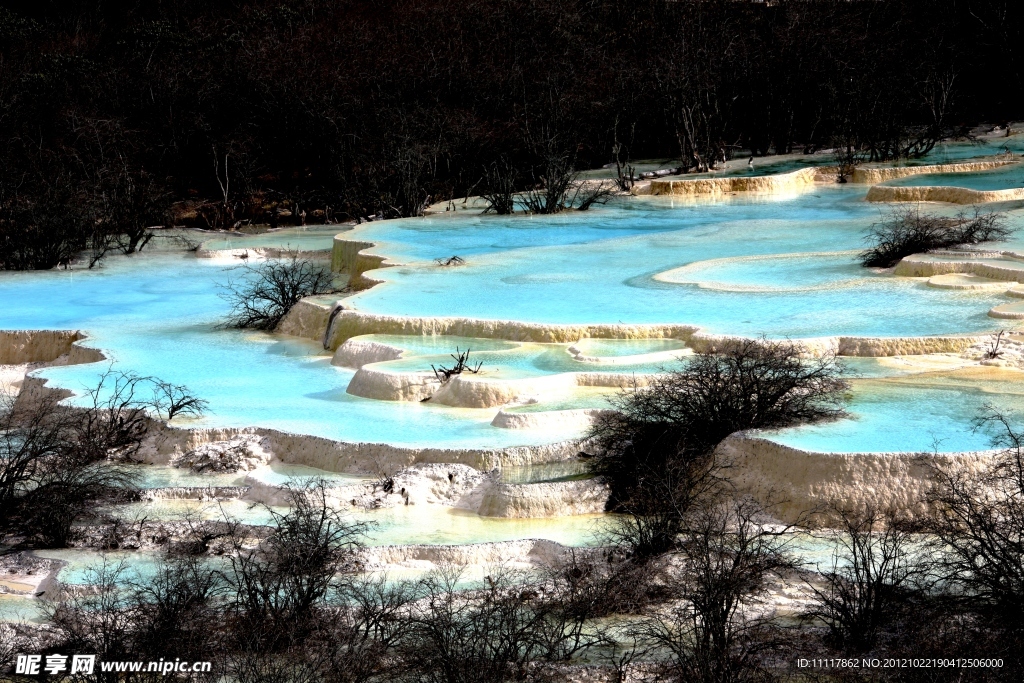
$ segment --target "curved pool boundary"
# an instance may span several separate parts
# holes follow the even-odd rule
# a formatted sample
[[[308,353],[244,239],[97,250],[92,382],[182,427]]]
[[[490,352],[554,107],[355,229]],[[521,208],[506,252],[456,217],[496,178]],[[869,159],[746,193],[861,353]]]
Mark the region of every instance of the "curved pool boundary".
[[[78,330],[0,330],[0,365],[12,365],[45,363],[50,364],[60,360],[62,365],[96,362],[106,358],[99,350],[84,346],[77,343],[88,339],[87,335]]]
[[[457,317],[399,316],[368,313],[346,308],[335,315],[325,348],[335,352],[345,342],[355,337],[372,334],[427,336],[453,336],[544,343],[574,343],[584,338],[613,339],[676,339],[684,342],[695,351],[709,350],[750,338],[739,335],[712,334],[695,325],[679,323],[627,324],[613,323],[577,324],[542,323]],[[996,333],[992,330],[974,333],[895,337],[842,335],[791,339],[793,343],[803,346],[810,355],[828,352],[843,356],[873,357],[961,352]],[[314,301],[304,300],[295,305],[278,327],[277,332],[319,341],[323,339],[331,307]]]
[[[818,183],[833,183],[837,168],[824,166],[803,168],[786,173],[770,175],[666,180],[655,180],[639,183],[629,192],[633,196],[669,195],[716,198],[739,192],[769,194],[784,194],[813,189]],[[368,271],[401,265],[387,256],[371,251],[379,245],[375,242],[357,238],[364,223],[335,235],[331,253],[331,266],[334,271],[349,275],[349,287],[357,292],[384,282],[365,275]],[[890,180],[917,175],[940,173],[968,173],[988,170],[1022,162],[1010,159],[991,159],[982,161],[932,165],[870,168],[856,168],[850,176],[851,183],[873,185]]]
[[[1010,165],[1021,163],[1020,159],[1003,158],[978,161],[971,161],[952,163],[915,166],[861,167],[856,168],[851,175],[851,182],[859,184],[869,184],[874,185],[880,183],[918,175],[969,173],[990,170]]]

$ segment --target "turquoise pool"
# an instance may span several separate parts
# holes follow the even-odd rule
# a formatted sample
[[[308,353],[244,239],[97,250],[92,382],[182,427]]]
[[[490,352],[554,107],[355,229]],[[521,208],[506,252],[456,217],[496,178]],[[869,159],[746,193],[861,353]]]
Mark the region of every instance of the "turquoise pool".
[[[622,202],[589,212],[555,217],[497,216],[422,219],[373,223],[357,229],[358,238],[379,243],[374,250],[407,265],[373,270],[371,276],[386,282],[349,299],[357,309],[378,313],[412,316],[456,316],[552,323],[691,323],[719,333],[797,337],[832,335],[907,336],[988,330],[995,326],[986,311],[1005,300],[995,292],[939,291],[918,280],[895,278],[863,269],[855,262],[868,227],[882,216],[881,208],[863,202],[864,187],[826,188],[790,199],[731,199],[717,203],[675,205],[668,199]],[[465,266],[441,268],[432,259],[457,253],[466,259]]]
[[[981,450],[993,447],[992,432],[977,428],[976,419],[994,409],[1005,414],[1018,423],[1024,415],[1024,383],[1018,378],[982,381],[954,374],[938,374],[913,377],[854,381],[848,410],[851,417],[839,421],[795,428],[767,435],[772,440],[806,450],[824,452],[948,452]]]
[[[82,329],[90,334],[89,345],[102,349],[111,362],[46,369],[39,374],[62,386],[78,390],[95,385],[98,376],[111,366],[185,385],[211,403],[208,417],[187,423],[199,426],[260,426],[342,440],[431,446],[492,447],[536,444],[577,436],[575,431],[562,432],[500,429],[489,425],[494,411],[453,409],[426,404],[381,402],[357,397],[345,392],[354,370],[330,366],[330,358],[316,342],[222,329],[218,326],[229,307],[219,294],[232,266],[179,254],[146,254],[130,258],[111,258],[100,270],[0,273],[0,329]]]
[[[790,199],[751,197],[693,203],[656,199],[619,202],[589,212],[547,217],[460,216],[377,222],[356,229],[359,237],[381,242],[376,250],[409,264],[372,272],[388,282],[347,299],[366,311],[412,315],[452,315],[550,322],[669,322],[701,325],[711,332],[782,337],[837,335],[917,335],[988,330],[998,325],[985,314],[992,306],[1009,301],[1000,293],[935,289],[920,280],[867,271],[855,264],[866,228],[880,217],[880,209],[864,201],[865,187],[824,187]],[[367,400],[345,392],[355,370],[335,366],[317,342],[219,328],[227,310],[222,287],[238,267],[231,259],[198,259],[188,253],[156,253],[110,258],[98,269],[0,274],[0,329],[80,329],[91,335],[87,343],[104,351],[110,362],[42,370],[40,376],[75,390],[91,386],[109,366],[186,385],[210,403],[209,415],[190,424],[205,426],[260,426],[348,441],[465,448],[486,448],[547,443],[580,435],[580,428],[504,429],[490,425],[497,409],[459,409],[427,403]],[[650,372],[666,365],[664,360],[639,359],[630,364],[628,356],[673,351],[680,342],[583,342],[580,353],[620,361],[603,365],[574,359],[567,346],[428,337],[399,338],[376,335],[365,338],[408,348],[405,358],[381,365],[393,372],[428,370],[458,347],[468,348],[501,380],[577,371]],[[873,431],[888,451],[920,447],[900,431],[865,418],[809,430],[802,438],[839,449],[862,450]],[[968,414],[953,392],[930,388],[915,409],[939,423],[949,411]],[[607,406],[607,391],[574,391],[522,410]],[[851,411],[856,414],[900,414],[900,392],[886,405],[865,398],[855,389]],[[456,253],[467,259],[465,267],[440,268],[432,258]],[[985,445],[978,436],[946,440],[945,450]],[[258,240],[288,240],[290,231],[237,238],[253,246]],[[309,240],[324,240],[336,230],[329,226],[301,231]],[[1021,225],[1024,210],[1016,209],[1009,218]]]

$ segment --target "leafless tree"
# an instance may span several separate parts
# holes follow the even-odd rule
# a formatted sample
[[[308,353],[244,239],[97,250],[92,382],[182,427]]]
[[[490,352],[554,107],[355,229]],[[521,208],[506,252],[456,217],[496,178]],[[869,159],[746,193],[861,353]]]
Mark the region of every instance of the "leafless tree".
[[[173,384],[165,381],[155,380],[154,408],[166,419],[170,420],[178,416],[200,417],[208,407],[208,402],[191,393],[187,386]]]
[[[293,306],[304,297],[335,292],[334,277],[328,265],[300,258],[296,252],[287,257],[243,266],[244,276],[228,283],[224,297],[233,307],[226,323],[231,327],[273,330]]]
[[[619,117],[616,116],[614,128],[614,140],[612,151],[615,159],[616,175],[615,183],[621,191],[628,192],[634,184],[636,170],[629,160],[629,154],[635,138],[636,126],[635,121],[630,128],[630,138],[628,143],[624,143],[619,140]]]
[[[515,212],[515,198],[517,190],[518,171],[505,156],[487,167],[484,176],[484,189],[481,194],[487,205],[484,213],[493,212],[499,215],[509,215]]]
[[[319,610],[336,574],[346,568],[350,570],[366,527],[347,519],[329,503],[328,484],[321,480],[291,491],[291,508],[286,514],[270,509],[275,532],[255,550],[242,550],[230,559],[231,569],[228,575],[233,596],[230,611],[237,647],[246,652],[273,652],[287,647],[314,629]]]
[[[213,681],[223,675],[223,646],[220,639],[223,633],[221,611],[224,585],[218,572],[201,559],[180,557],[162,560],[153,576],[142,576],[130,569],[125,561],[112,562],[105,559],[87,571],[88,590],[65,590],[48,605],[48,614],[53,630],[53,651],[96,653],[101,661],[179,659],[190,661],[210,661],[216,665],[209,673],[181,673],[190,682]],[[97,665],[95,675],[98,681],[152,681],[152,674],[103,672]]]
[[[993,410],[979,419],[979,427],[994,427],[996,443],[1004,448],[992,463],[971,469],[950,464],[938,466],[934,469],[936,485],[931,498],[936,511],[930,530],[937,538],[934,551],[943,575],[984,614],[1001,627],[1014,630],[1019,634],[1024,628],[1024,484],[1024,434],[1016,430],[1008,417]]]
[[[117,158],[101,170],[97,193],[99,221],[103,235],[93,247],[94,255],[114,248],[125,255],[141,251],[155,235],[150,228],[167,226],[171,219],[171,194],[165,186],[144,170],[131,168],[127,159],[119,154]]]
[[[985,242],[1007,240],[1013,233],[1013,229],[1008,226],[1004,214],[976,209],[970,214],[962,212],[953,217],[944,217],[922,213],[918,206],[892,208],[883,220],[871,226],[867,238],[870,245],[859,257],[864,267],[893,267],[903,258],[912,254]]]
[[[417,589],[421,596],[411,614],[410,631],[400,650],[414,681],[445,683],[468,683],[482,680],[500,682],[537,680],[537,673],[532,664],[545,661],[561,661],[589,650],[604,639],[587,621],[585,612],[574,611],[578,604],[547,599],[524,577],[503,568],[491,573],[480,587],[465,586],[462,571],[451,567],[445,567],[418,582]]]
[[[161,400],[153,392],[161,381],[109,369],[100,376],[97,384],[72,404],[64,403],[59,392],[26,395],[0,405],[0,534],[21,544],[60,548],[70,540],[74,522],[92,511],[99,503],[127,501],[136,495],[136,473],[118,464],[134,460],[151,426],[150,412],[160,410]],[[177,387],[179,399],[190,395],[185,387]]]
[[[443,384],[448,382],[451,378],[464,372],[469,372],[475,374],[479,373],[482,367],[482,361],[477,363],[475,366],[469,363],[469,356],[472,349],[462,352],[457,348],[455,354],[450,354],[455,361],[455,365],[449,368],[442,365],[435,367],[432,363],[431,367],[437,379]]]
[[[833,159],[836,165],[836,183],[846,183],[853,174],[856,168],[867,160],[869,154],[860,148],[857,141],[845,138],[838,138],[833,141],[834,148]]]
[[[658,375],[647,386],[630,388],[615,400],[615,411],[596,419],[583,443],[590,454],[590,470],[612,485],[612,506],[628,514],[618,532],[634,549],[651,555],[669,550],[690,508],[722,493],[723,476],[712,455],[718,444],[733,432],[757,428],[774,428],[841,417],[847,383],[835,356],[828,355],[808,360],[801,358],[800,348],[788,342],[757,339],[728,342],[720,353],[701,351],[679,369]]]
[[[999,349],[1005,333],[1005,330],[1000,330],[997,334],[993,335],[987,345],[987,347],[984,353],[984,358],[990,360],[999,358],[1004,353]]]

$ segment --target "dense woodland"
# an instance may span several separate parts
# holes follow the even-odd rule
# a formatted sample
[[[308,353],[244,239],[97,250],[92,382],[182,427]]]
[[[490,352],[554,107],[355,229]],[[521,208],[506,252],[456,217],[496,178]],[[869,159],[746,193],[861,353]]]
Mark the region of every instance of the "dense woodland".
[[[133,252],[146,244],[146,226],[175,223],[220,228],[246,224],[416,216],[427,202],[510,188],[521,190],[544,185],[553,168],[586,168],[644,158],[682,159],[683,167],[700,169],[743,148],[757,155],[839,147],[864,158],[883,159],[920,154],[942,136],[955,136],[977,122],[1001,123],[1024,115],[1024,8],[1002,0],[778,1],[550,0],[267,0],[208,2],[189,0],[7,0],[0,10],[0,263],[7,270],[65,265],[82,250]]]

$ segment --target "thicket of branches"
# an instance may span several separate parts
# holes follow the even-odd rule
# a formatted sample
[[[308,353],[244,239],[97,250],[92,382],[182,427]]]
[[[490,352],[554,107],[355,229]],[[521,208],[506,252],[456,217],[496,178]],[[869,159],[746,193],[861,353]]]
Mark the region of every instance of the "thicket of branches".
[[[981,424],[994,427],[998,443],[1006,449],[994,463],[974,471],[951,466],[936,469],[938,484],[933,495],[938,511],[931,530],[937,537],[936,548],[944,547],[948,551],[937,554],[943,575],[953,581],[959,593],[972,602],[986,622],[1008,630],[1019,638],[1024,630],[1024,434],[1012,424],[1007,416],[992,412],[980,418]]]
[[[847,385],[835,356],[801,359],[800,349],[791,343],[760,339],[731,341],[719,352],[709,351],[696,354],[679,369],[659,375],[647,385],[625,392],[615,401],[615,410],[596,419],[586,439],[591,471],[612,486],[611,507],[627,514],[618,532],[641,555],[662,553],[673,547],[691,509],[696,509],[722,495],[722,479],[713,455],[718,444],[730,434],[747,429],[774,428],[837,418],[843,414],[842,406]]]
[[[629,547],[575,550],[540,573],[524,574],[495,567],[481,582],[447,566],[412,581],[362,576],[359,552],[366,528],[339,513],[325,481],[292,490],[289,512],[272,511],[273,529],[261,536],[229,523],[229,557],[212,560],[201,545],[173,544],[154,574],[139,577],[122,564],[102,564],[89,580],[97,590],[69,590],[54,597],[42,652],[96,652],[103,661],[172,658],[213,661],[212,672],[188,675],[188,680],[290,681],[450,683],[566,680],[565,664],[589,662],[638,682],[709,683],[802,679],[806,672],[793,668],[796,657],[1002,658],[1003,667],[973,670],[966,680],[963,667],[824,671],[814,681],[1016,681],[1021,663],[1022,540],[1024,531],[1021,436],[1002,415],[987,420],[998,427],[1008,448],[990,465],[968,470],[956,462],[937,470],[933,501],[937,514],[912,527],[891,511],[834,507],[835,528],[814,533],[832,542],[833,555],[821,565],[801,569],[795,558],[793,530],[776,524],[757,504],[736,495],[705,498],[690,508],[670,551],[641,561],[620,553]],[[801,625],[779,617],[772,607],[773,595],[782,586],[799,583],[802,571],[812,598]],[[108,681],[149,681],[147,674],[110,674]],[[26,652],[23,642],[10,651]]]
[[[99,504],[128,501],[137,495],[135,476],[119,464],[133,461],[151,427],[151,418],[201,414],[206,403],[190,394],[187,388],[148,378],[113,371],[105,373],[78,405],[68,405],[57,392],[24,395],[16,400],[7,398],[0,402],[0,544],[33,547],[64,547],[70,540],[75,522],[93,513]]]
[[[932,250],[979,244],[983,242],[1007,240],[1014,231],[1006,224],[1004,215],[994,212],[983,212],[976,209],[971,213],[961,212],[954,217],[939,216],[922,213],[919,207],[893,207],[884,219],[871,227],[867,239],[871,246],[859,255],[863,266],[888,268],[896,265],[903,257]]]
[[[169,199],[178,201],[176,221],[204,227],[417,215],[429,203],[484,191],[498,212],[509,210],[510,191],[532,192],[540,211],[562,206],[564,171],[648,158],[681,158],[684,169],[704,169],[741,147],[757,154],[843,147],[872,160],[918,155],[965,124],[1022,118],[1022,8],[997,0],[964,3],[947,0],[729,2],[725,0],[556,0],[388,0],[376,3],[312,0],[254,0],[225,4],[180,0],[158,3],[60,0],[46,3],[8,2],[0,12],[0,253],[2,268],[44,268],[65,264],[84,248],[136,250],[146,243],[144,228],[162,223]]]

